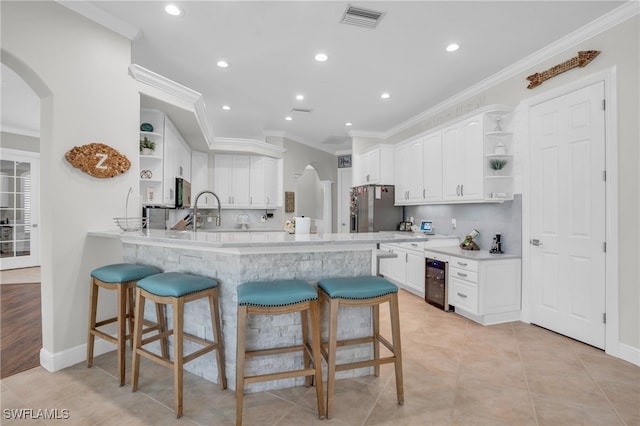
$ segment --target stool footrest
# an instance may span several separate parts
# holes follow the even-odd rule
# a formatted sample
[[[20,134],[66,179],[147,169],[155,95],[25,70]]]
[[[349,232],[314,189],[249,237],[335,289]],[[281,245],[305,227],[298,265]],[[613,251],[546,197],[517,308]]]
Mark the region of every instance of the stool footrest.
[[[354,369],[366,367],[377,366],[384,364],[393,363],[398,359],[394,356],[390,356],[392,357],[387,357],[369,360],[366,360],[348,363],[342,364],[335,364],[335,371],[341,371]]]
[[[259,382],[275,380],[292,378],[304,376],[311,376],[316,374],[315,368],[308,368],[295,371],[289,371],[259,375],[245,377],[244,383],[247,384]]]
[[[143,348],[137,348],[137,354],[151,360],[156,362],[164,366],[169,368],[173,368],[173,362],[164,358],[163,357]]]
[[[253,357],[270,355],[302,351],[308,348],[303,345],[296,345],[298,346],[293,346],[278,348],[268,349],[264,349],[249,351],[245,352],[245,358]]]
[[[90,333],[107,341],[111,343],[117,344],[118,340],[117,338],[111,335],[106,333],[99,330],[91,330]],[[125,340],[130,337],[125,336]]]
[[[173,330],[168,330],[163,332],[141,340],[141,345],[144,346],[149,343],[151,343],[165,337],[172,336],[173,332]]]
[[[119,321],[117,317],[113,317],[97,322],[96,321],[95,327],[99,327]],[[125,319],[129,319],[129,315],[125,315]]]

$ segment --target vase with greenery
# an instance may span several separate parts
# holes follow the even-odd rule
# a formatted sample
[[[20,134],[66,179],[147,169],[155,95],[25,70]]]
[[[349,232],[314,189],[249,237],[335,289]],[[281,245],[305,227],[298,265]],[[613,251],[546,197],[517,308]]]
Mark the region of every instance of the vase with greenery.
[[[491,159],[490,158],[489,164],[490,168],[495,172],[493,173],[497,175],[502,173],[502,169],[505,167],[508,162],[507,159],[495,158]]]
[[[146,155],[151,155],[153,152],[155,148],[155,142],[151,140],[150,140],[145,136],[144,138],[140,140],[140,144],[139,146],[141,154]]]

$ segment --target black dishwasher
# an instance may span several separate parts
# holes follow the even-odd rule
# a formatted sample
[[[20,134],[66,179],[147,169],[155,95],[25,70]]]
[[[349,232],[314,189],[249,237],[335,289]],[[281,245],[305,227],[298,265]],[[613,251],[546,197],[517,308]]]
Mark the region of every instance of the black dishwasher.
[[[448,273],[448,263],[438,260],[427,258],[425,260],[426,267],[425,280],[425,301],[428,303],[445,311],[450,311],[450,307],[448,303],[447,275]]]

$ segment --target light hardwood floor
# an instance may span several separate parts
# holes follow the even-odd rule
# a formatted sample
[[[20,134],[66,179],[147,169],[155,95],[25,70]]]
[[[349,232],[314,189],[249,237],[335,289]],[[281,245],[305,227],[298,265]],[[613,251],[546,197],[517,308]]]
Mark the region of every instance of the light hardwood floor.
[[[443,313],[418,298],[401,290],[400,302],[405,391],[405,405],[396,405],[395,385],[392,365],[383,366],[381,376],[339,380],[336,384],[334,418],[327,420],[317,420],[314,389],[302,387],[250,394],[245,397],[244,414],[245,425],[517,425],[640,425],[640,368],[624,361],[608,356],[601,351],[538,327],[518,322],[486,327],[481,326],[452,313]],[[113,352],[97,358],[93,368],[89,369],[82,363],[56,373],[47,373],[41,366],[0,381],[2,408],[67,409],[71,418],[65,421],[55,420],[48,423],[71,425],[150,425],[167,424],[232,425],[235,421],[235,400],[233,390],[222,391],[214,384],[190,374],[185,374],[184,397],[184,418],[176,420],[173,410],[173,381],[170,370],[144,360],[141,367],[140,390],[133,394],[129,385],[118,387],[116,359]],[[381,309],[383,326],[388,328],[388,311]],[[3,424],[23,424],[3,419]],[[43,420],[32,424],[47,424]]]

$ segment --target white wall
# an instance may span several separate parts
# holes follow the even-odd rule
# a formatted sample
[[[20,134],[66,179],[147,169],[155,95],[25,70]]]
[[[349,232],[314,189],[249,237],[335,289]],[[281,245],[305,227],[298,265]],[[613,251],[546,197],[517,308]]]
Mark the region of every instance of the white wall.
[[[131,186],[137,192],[139,96],[133,81],[128,75],[131,45],[129,41],[53,2],[1,2],[2,61],[20,75],[41,98],[41,137],[42,279],[43,365],[51,370],[64,367],[64,358],[70,353],[78,354],[85,348],[87,323],[89,275],[93,268],[121,259],[121,244],[99,244],[87,237],[87,231],[111,226],[113,217],[123,216],[126,193]],[[74,147],[92,142],[101,142],[112,146],[131,160],[132,168],[128,173],[109,179],[95,179],[70,166],[65,159],[65,153]]]

